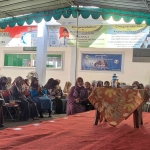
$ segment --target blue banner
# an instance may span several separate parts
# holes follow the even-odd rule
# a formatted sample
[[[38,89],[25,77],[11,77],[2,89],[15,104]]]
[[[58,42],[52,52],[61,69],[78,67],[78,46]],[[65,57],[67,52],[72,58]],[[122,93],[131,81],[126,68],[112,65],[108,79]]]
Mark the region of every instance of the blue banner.
[[[121,71],[122,63],[122,54],[82,54],[81,66],[81,70],[87,70],[102,71],[102,70],[109,71]]]

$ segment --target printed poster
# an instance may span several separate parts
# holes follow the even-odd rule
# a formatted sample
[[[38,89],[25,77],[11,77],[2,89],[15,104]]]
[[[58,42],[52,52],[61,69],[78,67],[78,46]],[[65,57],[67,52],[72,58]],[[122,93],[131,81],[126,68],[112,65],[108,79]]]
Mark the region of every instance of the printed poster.
[[[0,47],[19,47],[17,46],[24,47],[33,47],[37,45],[37,26],[16,26],[12,28],[8,27],[4,28],[6,29],[0,29]]]
[[[122,69],[122,54],[82,54],[81,66],[81,70],[85,70],[98,71],[121,71]]]
[[[143,24],[139,25],[101,25],[83,26],[79,26],[78,29],[78,39],[77,41],[78,47],[85,47],[106,48],[149,48],[150,46],[150,36],[149,27]],[[77,30],[76,26],[49,26],[49,46],[52,47],[75,47],[76,45],[76,34]]]

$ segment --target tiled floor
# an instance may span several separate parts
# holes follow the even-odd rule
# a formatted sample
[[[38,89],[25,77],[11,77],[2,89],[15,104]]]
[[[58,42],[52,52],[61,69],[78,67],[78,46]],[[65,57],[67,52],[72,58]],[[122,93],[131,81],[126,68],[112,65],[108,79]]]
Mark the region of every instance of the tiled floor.
[[[2,128],[0,128],[0,130],[7,128],[12,128],[18,126],[22,126],[35,123],[43,121],[57,119],[55,118],[60,118],[66,116],[66,114],[53,114],[51,118],[48,117],[48,115],[44,115],[44,118],[39,118],[39,120],[27,121],[19,121],[17,118],[14,122],[8,119],[5,119],[4,122],[4,127]]]

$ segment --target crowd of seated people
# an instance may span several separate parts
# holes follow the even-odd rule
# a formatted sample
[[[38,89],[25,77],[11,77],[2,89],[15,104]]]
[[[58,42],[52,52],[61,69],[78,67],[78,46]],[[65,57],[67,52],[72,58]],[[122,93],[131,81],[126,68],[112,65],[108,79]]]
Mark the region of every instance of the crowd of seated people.
[[[11,96],[8,98],[4,99],[5,103],[9,103],[10,100],[16,100],[20,110],[20,120],[25,121],[32,120],[40,118],[43,118],[43,113],[46,111],[49,115],[50,118],[53,109],[57,114],[65,113],[68,115],[72,115],[78,113],[84,112],[85,111],[94,110],[94,108],[90,102],[88,100],[89,95],[90,95],[95,88],[101,87],[105,87],[110,86],[110,82],[105,80],[104,84],[102,81],[95,81],[95,80],[90,83],[91,82],[86,82],[84,83],[83,79],[81,77],[77,78],[76,82],[74,86],[72,86],[72,83],[68,81],[65,84],[65,86],[62,91],[62,89],[60,85],[61,81],[57,79],[50,78],[47,82],[42,88],[39,84],[39,83],[38,79],[36,77],[32,77],[31,82],[31,84],[28,79],[23,79],[23,78],[19,76],[12,82],[12,78],[8,77],[1,77],[0,80],[0,91],[5,90],[9,90]],[[144,89],[144,87],[145,86],[137,81],[134,81],[132,85],[137,89]],[[1,103],[0,106],[0,127],[3,127],[3,111]],[[145,88],[150,94],[150,87],[147,85]],[[120,84],[125,85],[125,83],[121,83],[117,85],[119,89]],[[54,104],[56,106],[53,108]]]

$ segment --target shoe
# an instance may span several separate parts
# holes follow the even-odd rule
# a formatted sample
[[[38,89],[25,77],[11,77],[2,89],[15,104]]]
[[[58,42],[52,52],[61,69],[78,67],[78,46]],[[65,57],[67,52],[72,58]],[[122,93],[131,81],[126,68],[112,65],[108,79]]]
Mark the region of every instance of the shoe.
[[[39,118],[44,118],[43,114],[41,117],[41,114]]]
[[[1,128],[5,126],[1,124],[0,125]]]
[[[30,118],[26,121],[34,121],[32,120],[34,119]]]
[[[50,113],[49,115],[49,118],[52,117]]]
[[[39,120],[39,118],[38,117],[34,117],[33,120]]]

